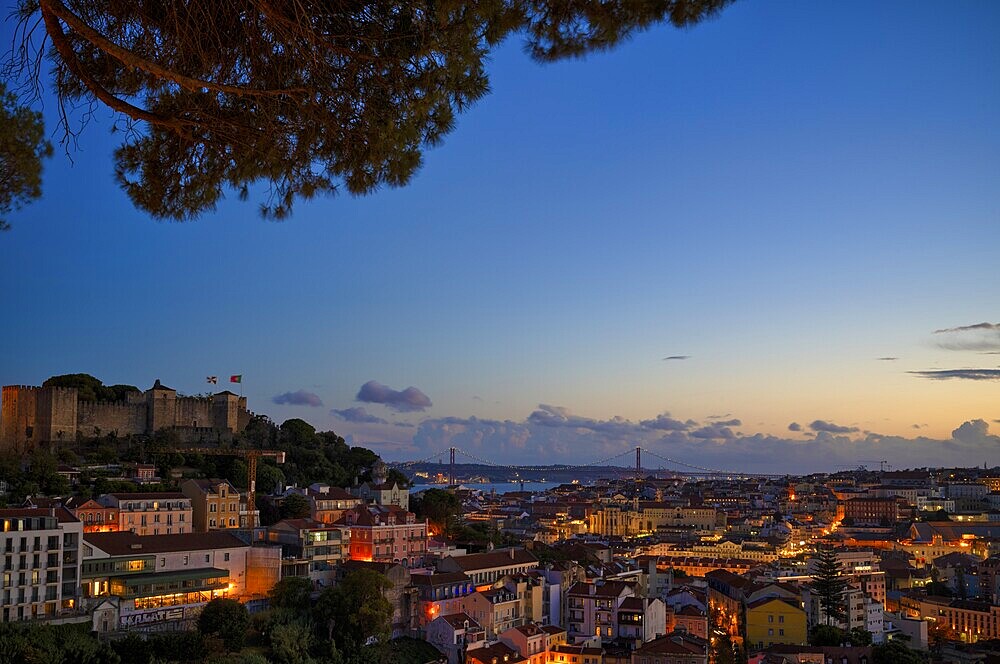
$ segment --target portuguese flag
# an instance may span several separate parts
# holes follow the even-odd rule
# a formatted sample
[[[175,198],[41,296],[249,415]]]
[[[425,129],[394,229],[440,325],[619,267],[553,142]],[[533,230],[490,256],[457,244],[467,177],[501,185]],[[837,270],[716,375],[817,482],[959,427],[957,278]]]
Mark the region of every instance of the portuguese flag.
[[[240,375],[231,375],[230,378],[230,382],[233,383],[241,383],[242,381],[242,374],[238,374]]]

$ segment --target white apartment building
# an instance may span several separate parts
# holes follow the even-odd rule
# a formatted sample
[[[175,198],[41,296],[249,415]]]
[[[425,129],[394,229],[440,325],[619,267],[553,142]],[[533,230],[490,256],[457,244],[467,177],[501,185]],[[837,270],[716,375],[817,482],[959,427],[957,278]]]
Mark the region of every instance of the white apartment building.
[[[43,618],[51,618],[76,610],[79,596],[80,570],[80,548],[84,525],[66,509],[60,507],[52,508],[0,509],[0,550],[3,554],[2,619],[6,622]]]

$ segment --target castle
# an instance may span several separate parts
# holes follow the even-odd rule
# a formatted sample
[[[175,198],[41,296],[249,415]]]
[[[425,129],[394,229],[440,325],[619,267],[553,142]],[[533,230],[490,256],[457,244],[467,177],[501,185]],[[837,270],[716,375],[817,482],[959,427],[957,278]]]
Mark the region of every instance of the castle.
[[[247,408],[247,399],[225,390],[210,397],[185,397],[156,380],[153,386],[144,392],[130,392],[126,401],[114,402],[89,401],[79,400],[77,388],[25,386],[3,386],[0,416],[0,449],[24,453],[40,445],[50,446],[61,441],[72,442],[81,437],[91,437],[113,433],[119,436],[136,435],[150,435],[162,429],[174,430],[186,441],[229,439],[246,427],[253,415]]]

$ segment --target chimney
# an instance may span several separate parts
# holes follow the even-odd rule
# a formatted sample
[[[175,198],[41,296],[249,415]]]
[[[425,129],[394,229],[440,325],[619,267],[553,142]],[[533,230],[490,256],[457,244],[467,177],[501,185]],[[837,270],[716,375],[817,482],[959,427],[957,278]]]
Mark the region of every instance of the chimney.
[[[510,552],[511,561],[515,559],[515,552],[513,547],[511,547]]]

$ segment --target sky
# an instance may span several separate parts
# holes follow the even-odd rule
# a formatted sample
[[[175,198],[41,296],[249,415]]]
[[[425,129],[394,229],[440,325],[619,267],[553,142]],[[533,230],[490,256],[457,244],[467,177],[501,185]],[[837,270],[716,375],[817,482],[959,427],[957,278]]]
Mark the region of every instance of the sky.
[[[43,198],[10,219],[14,227],[0,238],[0,384],[37,384],[53,374],[80,372],[146,389],[156,379],[187,394],[209,391],[205,376],[241,374],[250,408],[279,422],[297,416],[373,449],[389,460],[425,458],[452,445],[501,463],[588,462],[642,446],[668,457],[712,468],[806,472],[886,459],[893,466],[1000,463],[1000,70],[1000,4],[988,0],[955,2],[808,2],[737,2],[714,19],[687,30],[657,26],[610,52],[543,66],[528,59],[516,37],[494,52],[489,68],[492,92],[465,113],[408,186],[357,199],[344,195],[298,204],[289,220],[271,223],[234,196],[194,223],[161,223],[134,209],[113,180],[111,117],[97,116],[67,157],[60,148],[46,167]],[[43,109],[54,127],[54,104]]]

